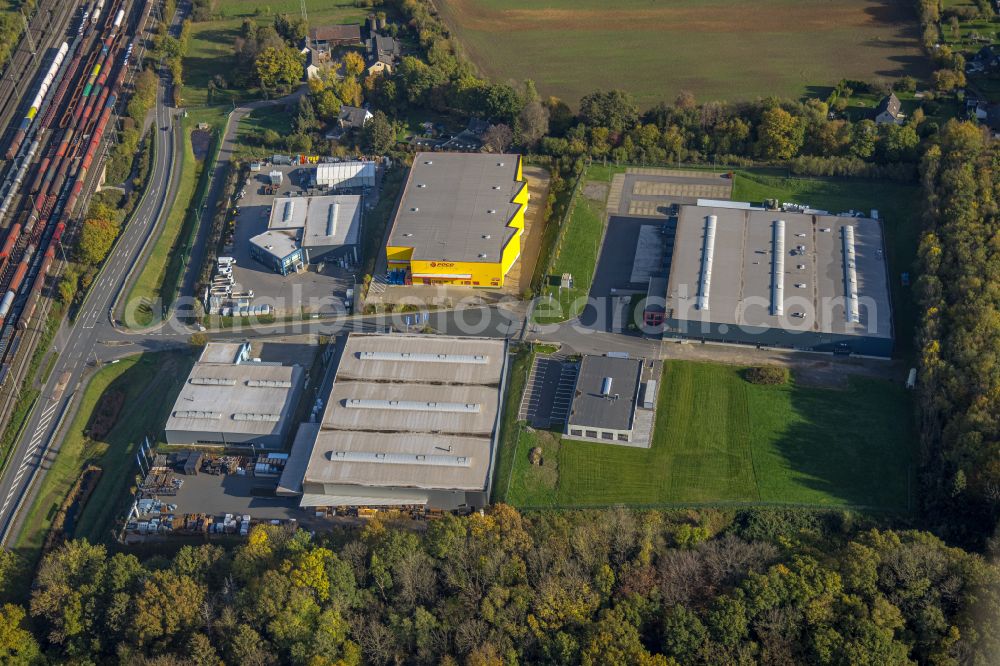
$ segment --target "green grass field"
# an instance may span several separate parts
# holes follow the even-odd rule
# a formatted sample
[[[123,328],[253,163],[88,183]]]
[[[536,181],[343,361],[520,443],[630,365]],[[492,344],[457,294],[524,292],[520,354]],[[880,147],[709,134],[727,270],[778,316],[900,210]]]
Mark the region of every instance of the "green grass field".
[[[86,465],[93,463],[104,469],[101,478],[85,509],[76,517],[74,536],[95,541],[104,539],[123,506],[122,500],[132,481],[137,445],[146,434],[154,441],[159,437],[165,420],[193,362],[193,353],[162,352],[130,357],[106,366],[94,374],[84,390],[79,406],[52,467],[46,474],[17,543],[17,548],[33,554],[41,548],[55,513]],[[125,392],[125,402],[115,425],[105,438],[95,442],[84,431],[101,396],[110,389]]]
[[[219,0],[217,11],[218,19],[193,23],[189,51],[183,62],[185,83],[184,104],[192,106],[252,99],[261,96],[258,90],[239,90],[228,87],[228,76],[237,67],[233,48],[244,18],[250,18],[261,24],[273,21],[274,16],[284,14],[296,17],[301,13],[299,0],[276,0],[263,3],[244,0]],[[369,11],[355,6],[353,0],[305,0],[310,26],[343,23],[363,23]],[[208,82],[218,75],[226,80],[227,85],[219,88],[212,100],[208,100]]]
[[[537,306],[533,316],[535,322],[541,324],[563,321],[578,315],[582,312],[593,278],[604,228],[605,202],[586,198],[582,185],[573,206],[551,274],[560,276],[569,272],[573,278],[573,288],[560,288],[550,285],[543,286],[542,297]]]
[[[789,385],[775,387],[752,385],[743,379],[740,368],[716,364],[672,361],[666,363],[659,397],[653,445],[648,449],[564,440],[549,431],[520,430],[506,502],[525,507],[743,503],[786,504],[825,507],[854,507],[878,510],[909,511],[913,454],[910,396],[902,387],[884,382],[852,378],[849,391]],[[528,463],[528,452],[532,446],[542,446],[544,462],[539,468]]]
[[[492,80],[533,78],[542,94],[555,94],[574,106],[583,95],[598,89],[622,88],[633,93],[643,108],[674,98],[680,90],[691,90],[699,100],[738,100],[773,95],[798,98],[812,85],[831,85],[843,78],[867,80],[910,74],[926,76],[926,60],[919,49],[916,19],[908,5],[887,0],[765,0],[754,4],[732,0],[675,0],[665,3],[642,0],[484,0],[436,0],[435,4],[471,60]]]

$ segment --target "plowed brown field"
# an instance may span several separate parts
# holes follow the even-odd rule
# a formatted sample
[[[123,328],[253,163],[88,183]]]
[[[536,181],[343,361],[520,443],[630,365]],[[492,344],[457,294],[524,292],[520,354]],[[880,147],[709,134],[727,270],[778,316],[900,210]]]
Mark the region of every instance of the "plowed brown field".
[[[672,98],[681,90],[691,90],[700,99],[743,99],[772,95],[798,97],[808,93],[813,86],[829,86],[846,77],[867,80],[926,74],[926,64],[919,48],[915,16],[903,0],[654,0],[435,0],[437,7],[468,56],[492,79],[534,79],[542,94],[554,94],[573,104],[593,89],[623,88],[633,93],[644,107]]]

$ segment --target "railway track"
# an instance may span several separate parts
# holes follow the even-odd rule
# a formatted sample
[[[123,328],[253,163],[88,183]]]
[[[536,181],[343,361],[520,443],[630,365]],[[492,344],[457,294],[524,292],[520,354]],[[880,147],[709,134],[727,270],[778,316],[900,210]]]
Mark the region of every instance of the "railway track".
[[[0,143],[9,164],[0,188],[0,234],[4,239],[0,247],[0,400],[0,420],[5,420],[16,399],[17,388],[43,325],[43,316],[31,326],[63,235],[76,221],[75,212],[85,201],[105,156],[104,136],[122,96],[124,84],[135,64],[132,59],[140,26],[145,26],[152,6],[151,0],[94,0],[84,4],[64,3],[73,15],[69,30],[54,36],[55,52],[28,87],[18,107],[25,115],[10,125],[16,130],[5,133],[7,144]]]
[[[0,153],[0,159],[16,129],[17,120],[23,115],[22,102],[29,97],[28,90],[39,69],[51,60],[51,51],[61,40],[77,5],[75,2],[63,0],[40,0],[29,21],[30,36],[23,35],[0,76],[0,146],[5,148]],[[32,44],[36,50],[32,54]]]

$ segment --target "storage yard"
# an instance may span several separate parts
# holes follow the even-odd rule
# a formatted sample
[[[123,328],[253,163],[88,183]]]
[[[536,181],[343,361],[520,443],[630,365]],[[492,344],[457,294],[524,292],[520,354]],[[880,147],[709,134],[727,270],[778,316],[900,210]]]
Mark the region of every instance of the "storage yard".
[[[276,155],[271,161],[252,163],[249,178],[237,203],[234,234],[224,253],[205,299],[208,313],[232,316],[251,314],[285,316],[298,313],[325,314],[343,313],[354,289],[362,259],[359,246],[363,230],[364,213],[378,200],[378,170],[375,163],[362,161],[312,164],[290,164],[291,158]]]

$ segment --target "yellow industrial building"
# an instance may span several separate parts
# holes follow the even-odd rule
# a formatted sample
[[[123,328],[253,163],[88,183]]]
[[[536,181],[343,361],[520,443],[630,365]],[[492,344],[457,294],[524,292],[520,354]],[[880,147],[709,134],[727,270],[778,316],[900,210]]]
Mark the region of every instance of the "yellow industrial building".
[[[529,195],[527,183],[523,176],[521,156],[511,154],[452,153],[417,153],[399,201],[386,248],[389,273],[395,283],[421,285],[459,285],[477,287],[503,287],[505,277],[519,257]]]

